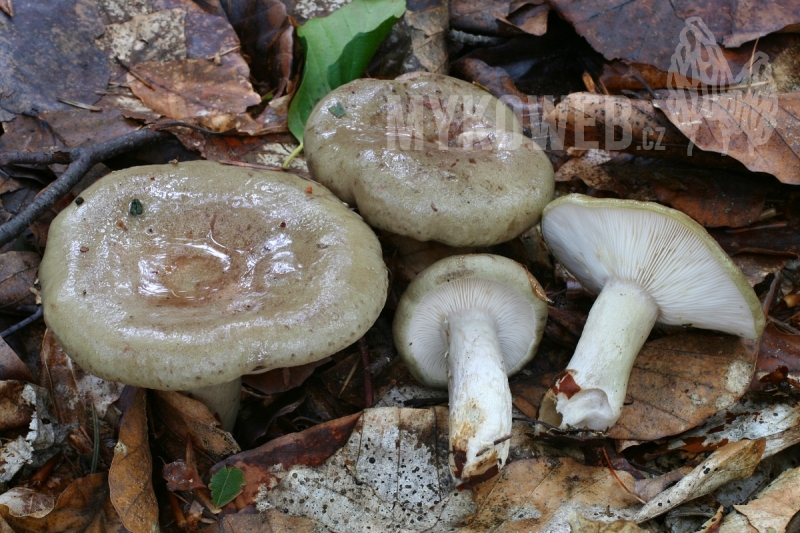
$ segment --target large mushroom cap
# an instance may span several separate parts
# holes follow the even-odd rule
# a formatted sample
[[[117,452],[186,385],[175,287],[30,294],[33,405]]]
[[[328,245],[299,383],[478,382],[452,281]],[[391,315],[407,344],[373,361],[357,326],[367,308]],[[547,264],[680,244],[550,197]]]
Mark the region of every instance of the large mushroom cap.
[[[101,377],[150,388],[181,390],[215,385],[255,371],[303,364],[326,356],[356,341],[376,319],[385,301],[387,278],[379,244],[371,229],[326,189],[286,173],[253,170],[202,161],[172,165],[136,167],[110,174],[82,193],[83,203],[70,205],[53,221],[40,271],[45,321],[65,350],[84,368]]]
[[[372,226],[422,241],[434,240],[453,246],[491,245],[514,238],[537,222],[544,207],[553,196],[554,182],[552,165],[539,147],[521,134],[521,129],[512,111],[498,100],[472,84],[442,75],[426,74],[395,80],[358,79],[334,90],[318,103],[307,122],[304,134],[306,159],[313,176],[348,203],[357,205],[362,216]]]
[[[597,199],[573,193],[558,199],[547,206],[543,215],[542,229],[545,240],[558,260],[590,291],[598,294],[610,279],[634,282],[654,300],[658,310],[657,322],[716,330],[751,339],[760,337],[765,324],[765,318],[758,299],[742,273],[705,229],[685,214],[655,203],[613,199]]]
[[[446,321],[450,313],[472,308],[487,312],[493,319],[504,362],[506,374],[510,375],[520,370],[533,356],[542,336],[547,319],[547,306],[540,286],[522,265],[504,257],[486,254],[454,256],[438,261],[419,274],[405,292],[397,308],[394,324],[394,335],[397,348],[415,379],[427,386],[442,388],[448,388],[448,375],[446,357],[449,347],[446,331]]]

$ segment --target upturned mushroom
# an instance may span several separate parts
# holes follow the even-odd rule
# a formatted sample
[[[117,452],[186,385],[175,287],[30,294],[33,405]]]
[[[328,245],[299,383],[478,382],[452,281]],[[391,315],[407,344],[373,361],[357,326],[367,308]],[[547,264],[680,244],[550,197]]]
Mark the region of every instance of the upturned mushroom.
[[[567,369],[545,396],[540,413],[541,420],[565,427],[586,428],[603,431],[612,426],[620,416],[630,374],[635,358],[655,323],[715,330],[751,339],[759,338],[766,322],[760,303],[745,277],[706,230],[685,214],[655,203],[613,199],[599,199],[573,194],[555,200],[544,211],[542,224],[543,236],[551,251],[564,267],[590,291],[598,296],[590,312],[583,332]]]
[[[316,361],[354,342],[371,326],[383,307],[388,279],[377,238],[368,226],[325,188],[286,173],[253,170],[202,161],[170,165],[137,167],[112,173],[91,186],[53,221],[40,271],[44,319],[63,349],[89,372],[106,379],[153,389],[190,391],[220,417],[226,430],[232,428],[239,402],[241,375]]]
[[[450,468],[462,487],[468,487],[497,473],[504,465],[508,455],[512,421],[511,395],[507,376],[519,371],[533,356],[541,338],[547,318],[547,307],[543,290],[522,265],[504,257],[486,254],[453,256],[435,263],[420,273],[410,285],[399,302],[394,321],[395,344],[413,376],[425,386],[449,389],[450,435]]]
[[[415,73],[393,80],[359,79],[335,89],[318,103],[307,122],[304,134],[306,160],[313,177],[351,205],[357,206],[360,213],[371,226],[422,241],[436,241],[452,246],[487,246],[512,239],[536,223],[545,205],[553,198],[554,178],[552,164],[537,144],[522,135],[519,122],[507,106],[483,90],[466,82],[438,74]]]

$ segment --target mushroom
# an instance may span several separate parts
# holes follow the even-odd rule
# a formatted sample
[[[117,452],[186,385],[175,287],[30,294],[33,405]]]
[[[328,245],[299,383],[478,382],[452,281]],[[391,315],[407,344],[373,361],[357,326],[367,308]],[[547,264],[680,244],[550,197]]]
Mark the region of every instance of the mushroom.
[[[332,91],[318,103],[307,122],[303,137],[307,164],[313,177],[351,205],[356,205],[360,213],[371,226],[422,241],[434,240],[451,246],[487,246],[512,239],[536,223],[545,205],[553,198],[554,178],[552,164],[537,144],[522,135],[520,125],[512,111],[503,103],[475,85],[439,74],[415,73],[393,80],[358,79]]]
[[[232,429],[240,394],[239,376],[316,361],[350,344],[363,335],[381,312],[389,283],[378,240],[370,228],[327,189],[287,173],[254,170],[202,161],[169,165],[136,167],[112,173],[94,184],[53,220],[40,270],[44,318],[59,344],[86,370],[105,379],[153,389],[192,391],[218,415],[226,429]]]
[[[543,333],[547,317],[547,307],[543,290],[522,265],[501,256],[483,254],[454,256],[438,261],[420,273],[410,285],[399,302],[394,321],[394,337],[397,348],[413,376],[426,387],[449,388],[449,445],[451,470],[463,488],[494,476],[505,463],[508,455],[512,421],[511,396],[507,376],[519,371],[533,356]]]
[[[595,199],[576,193],[558,199],[546,207],[542,223],[543,236],[553,254],[591,293],[598,294],[572,358],[565,371],[546,395],[541,408],[540,418],[555,425],[603,431],[612,426],[620,416],[629,377],[635,358],[655,323],[715,330],[756,340],[764,330],[765,318],[757,297],[742,273],[703,227],[683,213],[655,203],[614,199]]]

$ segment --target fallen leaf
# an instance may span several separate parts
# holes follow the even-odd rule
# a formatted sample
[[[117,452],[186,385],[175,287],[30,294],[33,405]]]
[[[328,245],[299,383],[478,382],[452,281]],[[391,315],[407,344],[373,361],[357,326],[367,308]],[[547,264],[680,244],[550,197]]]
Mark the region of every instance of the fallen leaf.
[[[119,432],[119,439],[115,448],[114,456],[109,473],[109,482],[111,500],[125,527],[133,533],[151,533],[159,531],[158,518],[158,506],[153,489],[152,480],[152,463],[148,435],[146,408],[146,390],[139,388],[136,393],[135,397],[128,410],[123,416]]]
[[[381,408],[365,410],[345,445],[317,468],[298,464],[289,470],[277,469],[274,473],[283,480],[272,489],[266,484],[259,490],[255,501],[258,509],[278,508],[290,515],[313,519],[317,527],[337,533],[353,533],[367,531],[437,531],[452,530],[475,510],[470,493],[456,491],[454,481],[449,472],[447,438],[447,409],[439,407],[431,409],[411,409]]]
[[[330,362],[330,358],[324,358],[318,361],[294,367],[281,368],[262,373],[246,375],[242,377],[242,383],[266,395],[271,395],[281,393],[299,386],[309,377],[311,376],[317,367]]]
[[[787,531],[787,525],[794,515],[800,511],[800,468],[785,471],[754,499],[743,505],[735,505],[734,508],[748,519],[749,523],[759,531],[768,531],[772,528],[776,531]]]
[[[279,510],[275,509],[270,509],[256,514],[243,514],[225,515],[217,522],[202,529],[199,533],[320,533],[312,520],[304,518],[288,516]]]
[[[691,472],[672,487],[666,490],[645,504],[637,514],[635,520],[640,523],[665,513],[687,501],[706,495],[728,482],[750,476],[761,459],[765,446],[765,439],[752,440],[744,440],[727,444],[714,452]]]
[[[736,255],[731,258],[736,266],[740,269],[752,287],[762,282],[768,275],[773,274],[785,267],[789,257],[760,254],[742,253]],[[762,343],[759,348],[759,362],[764,354],[764,347]],[[758,373],[759,364],[757,361],[757,366],[756,373]]]
[[[251,72],[253,77],[269,89],[274,99],[283,95],[297,67],[294,55],[295,42],[293,28],[287,13],[286,6],[278,0],[249,0],[238,2],[226,2],[225,6],[229,21],[240,37],[243,52],[251,59]]]
[[[794,390],[800,390],[800,350],[800,336],[781,332],[774,324],[768,323],[760,342],[759,356],[756,365],[756,370],[750,387],[755,390],[775,389],[787,391]]]
[[[298,140],[302,142],[304,125],[316,103],[332,90],[360,76],[393,24],[405,11],[405,0],[381,0],[368,3],[363,0],[355,0],[328,16],[310,20],[297,30],[305,53],[305,63],[301,84],[290,105],[288,119],[289,128]]]
[[[197,458],[199,472],[204,472],[211,466],[226,457],[240,451],[239,446],[229,433],[221,429],[220,424],[203,403],[173,391],[153,391],[153,412],[159,428],[158,439],[171,459],[175,460],[185,457],[186,441],[190,440]]]
[[[403,20],[410,34],[410,47],[404,60],[402,68],[403,72],[424,71],[442,74],[447,74],[449,70],[447,34],[450,24],[450,10],[454,5],[443,0],[433,2],[412,0],[406,2],[407,10],[403,16]]]
[[[0,0],[0,10],[7,14],[9,17],[13,17],[13,9],[12,5],[11,0]]]
[[[35,305],[35,297],[31,292],[38,268],[41,255],[31,252],[7,252],[0,255],[0,303],[0,309],[14,309],[21,305]]]
[[[757,344],[731,336],[717,336],[683,333],[662,338],[645,344],[637,357],[631,374],[627,393],[633,402],[623,407],[620,419],[607,433],[614,439],[652,440],[680,433],[699,424],[709,416],[734,404],[746,391],[750,383],[757,352]]]
[[[202,126],[215,131],[223,131],[217,127],[217,122],[221,122],[225,125],[229,124],[229,114],[234,116],[244,113],[247,107],[260,103],[260,97],[253,90],[248,79],[242,76],[234,66],[216,65],[208,60],[190,60],[161,63],[138,63],[133,70],[139,77],[129,76],[131,90],[150,108],[172,119],[202,119]]]
[[[42,518],[51,512],[55,506],[55,498],[50,494],[41,492],[27,487],[17,486],[7,491],[0,495],[0,505],[6,506],[8,515],[15,517],[23,517]]]
[[[239,468],[244,472],[245,486],[240,498],[248,504],[256,503],[260,493],[275,486],[292,466],[301,465],[312,467],[320,464],[336,451],[349,436],[361,413],[352,415],[314,426],[304,431],[287,435],[270,441],[259,447],[232,456],[213,467],[212,473],[225,466]]]
[[[706,419],[702,425],[687,432],[653,450],[652,455],[680,449],[696,453],[715,450],[728,443],[747,439],[752,440],[777,435],[786,430],[800,425],[800,400],[777,403],[770,399],[765,400],[746,398],[729,408]],[[773,454],[765,452],[765,457]]]
[[[511,2],[507,0],[451,0],[450,5],[450,12],[451,26],[457,30],[484,35],[499,35],[498,18],[504,19],[509,14]]]
[[[65,143],[68,147],[87,146],[95,145],[138,130],[141,124],[126,118],[120,110],[112,108],[104,109],[101,113],[78,108],[72,108],[67,110],[57,110],[44,112],[39,115]]]
[[[511,462],[499,476],[476,487],[473,492],[477,509],[473,518],[458,532],[463,533],[480,532],[498,529],[510,533],[531,533],[566,530],[570,513],[579,512],[586,518],[608,522],[623,519],[631,519],[639,503],[630,491],[634,484],[632,476],[624,471],[617,471],[618,480],[612,475],[607,467],[587,466],[567,458],[545,457]]]
[[[245,482],[242,470],[234,467],[222,467],[213,475],[209,484],[214,505],[222,507],[230,502],[239,495]]]
[[[3,411],[0,417],[4,430],[18,428],[23,432],[17,436],[4,439],[0,448],[0,482],[9,482],[24,465],[39,467],[50,457],[35,453],[51,448],[56,442],[55,425],[48,410],[50,399],[46,389],[26,382],[7,381],[0,383],[1,394],[0,405]]]
[[[599,149],[627,152],[641,156],[690,160],[693,165],[731,166],[732,162],[717,154],[691,148],[690,139],[659,110],[650,101],[634,100],[623,97],[583,93],[575,93],[569,95],[544,115],[544,119],[550,126],[549,135],[558,134],[566,147],[575,147],[582,150]],[[545,136],[547,132],[534,132],[534,138]]]
[[[94,47],[93,40],[104,32],[93,0],[51,0],[46,1],[17,1],[13,19],[0,15],[0,33],[3,37],[0,47],[0,84],[4,88],[0,98],[0,107],[10,112],[34,114],[42,111],[68,108],[59,98],[93,105],[99,98],[95,91],[105,90],[110,75],[103,53]]]
[[[176,8],[135,15],[123,22],[106,25],[106,30],[98,44],[105,51],[110,60],[119,59],[126,63],[140,63],[153,61],[164,62],[185,60],[187,56],[185,19],[187,14],[185,9]]]
[[[99,472],[74,481],[58,498],[52,511],[42,518],[30,517],[15,517],[6,512],[4,507],[0,507],[0,514],[16,533],[61,533],[90,532],[121,533],[125,531],[116,512],[110,502],[107,475]],[[0,532],[5,533],[1,527]]]
[[[0,339],[0,381],[4,381],[8,380],[34,382],[34,379],[30,370],[25,364],[6,342],[4,339]]]
[[[681,33],[685,26],[691,22],[690,17],[700,16],[715,40],[727,47],[735,47],[800,21],[800,9],[792,3],[772,3],[768,7],[736,0],[720,1],[701,5],[690,2],[667,3],[650,0],[638,0],[610,5],[590,3],[575,3],[568,0],[553,0],[550,5],[565,19],[574,25],[578,33],[608,60],[619,59],[653,65],[665,72],[670,68],[672,55],[680,41]]]
[[[588,533],[647,533],[648,530],[640,528],[635,522],[629,521],[617,521],[610,523],[591,520],[585,518],[576,512],[569,516],[569,524],[573,532]]]
[[[73,425],[80,427],[89,428],[87,408],[83,403],[75,375],[75,364],[57,342],[49,329],[45,333],[40,354],[41,384],[49,391],[54,403],[54,409],[58,422],[66,426]]]
[[[702,150],[726,154],[741,162],[754,172],[766,172],[772,174],[782,182],[792,184],[800,184],[800,143],[795,141],[795,132],[800,130],[800,94],[790,93],[777,95],[731,92],[718,94],[684,96],[680,93],[659,102],[659,106],[676,127]]]

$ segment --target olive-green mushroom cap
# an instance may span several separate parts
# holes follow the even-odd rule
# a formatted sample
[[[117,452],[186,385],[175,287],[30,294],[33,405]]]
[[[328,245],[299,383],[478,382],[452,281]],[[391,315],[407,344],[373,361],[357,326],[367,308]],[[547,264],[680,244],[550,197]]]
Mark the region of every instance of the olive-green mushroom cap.
[[[378,241],[371,229],[327,189],[287,173],[256,170],[204,162],[135,167],[107,175],[82,193],[83,203],[72,202],[52,223],[40,272],[45,322],[66,352],[91,373],[110,380],[156,389],[185,390],[228,382],[244,374],[313,362],[357,341],[377,318],[385,301],[388,280]]]
[[[508,107],[485,91],[469,83],[438,74],[418,74],[393,80],[358,79],[334,90],[318,103],[307,122],[304,134],[306,160],[313,177],[351,205],[357,205],[361,215],[372,226],[422,241],[434,240],[453,246],[486,246],[512,239],[536,223],[553,194],[554,176],[551,163],[537,144],[522,135],[519,122]]]

